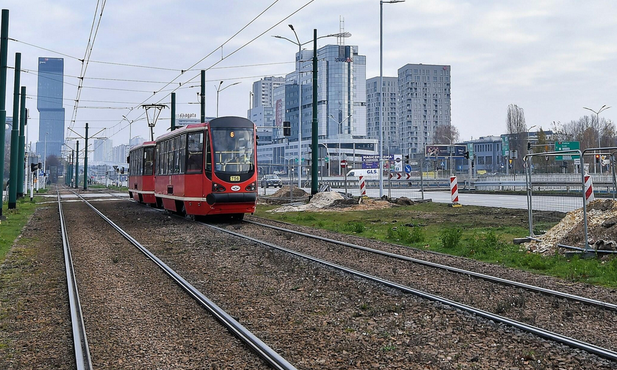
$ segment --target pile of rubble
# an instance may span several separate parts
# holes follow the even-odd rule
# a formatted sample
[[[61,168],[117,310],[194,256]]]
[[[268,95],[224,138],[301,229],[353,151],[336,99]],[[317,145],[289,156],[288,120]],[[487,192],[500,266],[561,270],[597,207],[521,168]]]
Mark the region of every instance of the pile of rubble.
[[[587,205],[588,233],[588,241],[591,247],[598,250],[617,250],[617,202],[609,199],[597,199]],[[539,237],[540,241],[532,241],[525,244],[526,249],[535,253],[540,253],[544,255],[553,255],[559,249],[558,244],[583,248],[585,240],[584,235],[583,213],[583,208],[581,208],[570,212],[556,225],[543,235]]]

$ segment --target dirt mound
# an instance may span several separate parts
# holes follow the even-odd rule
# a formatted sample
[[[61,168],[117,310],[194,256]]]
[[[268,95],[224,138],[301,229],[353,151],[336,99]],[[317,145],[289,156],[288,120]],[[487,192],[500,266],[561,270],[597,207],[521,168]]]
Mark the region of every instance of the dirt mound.
[[[591,247],[595,249],[604,250],[617,250],[617,202],[612,200],[607,200],[599,199],[592,202],[587,206],[588,230],[588,240]],[[540,241],[533,241],[525,244],[527,250],[545,255],[553,255],[557,250],[564,251],[556,246],[559,244],[584,248],[585,246],[583,215],[583,209],[581,208],[570,212],[556,225],[545,234],[540,237]]]
[[[315,211],[353,211],[389,208],[395,205],[386,200],[378,200],[367,198],[360,198],[356,197],[348,198],[337,192],[331,191],[329,192],[321,192],[314,195],[308,204],[297,206],[284,206],[270,211],[273,212],[284,212]]]
[[[278,190],[278,191],[271,195],[271,197],[280,198],[290,197],[290,187],[288,186],[283,186],[283,187]],[[308,196],[308,192],[307,194],[303,189],[297,187],[293,187],[292,196],[297,198],[298,197],[303,197]]]
[[[318,193],[313,196],[308,204],[304,204],[299,206],[284,206],[273,210],[270,212],[290,212],[309,211],[313,211],[322,210],[327,207],[333,204],[337,200],[341,200],[345,198],[339,193],[330,191],[332,192],[322,192]]]

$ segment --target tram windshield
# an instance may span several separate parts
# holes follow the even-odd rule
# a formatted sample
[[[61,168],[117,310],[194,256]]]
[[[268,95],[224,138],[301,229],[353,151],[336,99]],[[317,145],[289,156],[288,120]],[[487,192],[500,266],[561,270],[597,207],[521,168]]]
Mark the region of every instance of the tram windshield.
[[[238,173],[248,173],[255,170],[255,157],[254,152],[255,148],[254,137],[254,133],[252,128],[216,128],[212,130],[212,145],[214,154],[215,172]]]

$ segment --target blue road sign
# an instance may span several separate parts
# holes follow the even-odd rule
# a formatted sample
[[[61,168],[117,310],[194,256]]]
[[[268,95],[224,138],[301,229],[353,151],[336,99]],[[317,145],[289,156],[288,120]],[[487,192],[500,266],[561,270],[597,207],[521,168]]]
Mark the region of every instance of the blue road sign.
[[[406,164],[404,168],[405,172],[409,174],[409,172],[410,174],[412,169],[411,166],[412,165]]]

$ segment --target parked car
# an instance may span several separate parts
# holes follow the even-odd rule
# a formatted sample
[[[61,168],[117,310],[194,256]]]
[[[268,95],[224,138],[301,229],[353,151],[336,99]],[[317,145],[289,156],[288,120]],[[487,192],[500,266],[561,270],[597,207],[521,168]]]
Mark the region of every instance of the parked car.
[[[261,183],[261,187],[264,188],[273,187],[277,187],[282,188],[282,182],[280,178],[276,175],[272,174],[273,175],[266,175],[262,178]]]

